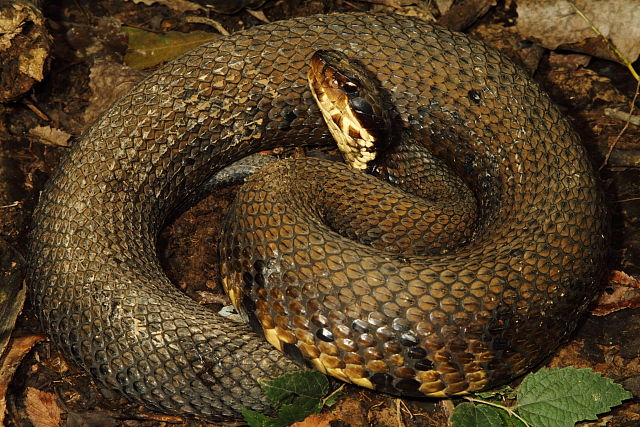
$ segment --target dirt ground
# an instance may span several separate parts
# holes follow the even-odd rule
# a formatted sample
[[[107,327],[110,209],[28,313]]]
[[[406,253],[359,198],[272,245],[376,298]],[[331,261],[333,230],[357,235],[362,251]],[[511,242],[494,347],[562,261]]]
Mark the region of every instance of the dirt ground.
[[[60,0],[46,3],[41,7],[50,50],[42,79],[21,94],[8,97],[0,106],[0,275],[5,293],[0,317],[9,341],[0,373],[0,388],[6,404],[6,426],[51,425],[206,425],[196,421],[154,413],[99,388],[86,373],[69,362],[42,333],[27,298],[14,328],[10,312],[21,309],[21,278],[29,220],[39,191],[73,141],[112,100],[115,91],[126,88],[152,70],[132,70],[121,66],[128,44],[122,25],[161,34],[170,31],[216,31],[216,25],[232,32],[268,21],[310,14],[371,9],[375,2],[274,0],[252,4],[257,13],[244,10],[228,16],[205,10],[189,12],[150,2]],[[605,191],[612,226],[610,278],[604,286],[606,296],[581,323],[573,338],[545,363],[549,366],[589,367],[625,386],[635,396],[606,415],[607,426],[635,426],[640,424],[640,303],[636,281],[631,276],[640,277],[640,127],[612,115],[610,111],[628,112],[637,89],[635,80],[624,66],[608,60],[558,49],[552,52],[526,40],[514,29],[515,1],[499,1],[484,14],[478,12],[470,18],[473,8],[461,9],[456,15],[436,16],[442,22],[465,30],[502,50],[529,69],[573,123],[585,143]],[[220,220],[234,193],[232,188],[206,198],[167,227],[162,234],[158,250],[171,280],[192,298],[215,309],[226,303],[217,283],[216,238]],[[423,399],[404,400],[348,386],[336,406],[308,426],[322,422],[332,426],[445,426],[454,402]],[[394,1],[386,1],[388,13],[392,13]],[[211,18],[207,20],[186,19],[188,15]],[[3,76],[2,87],[9,77]]]

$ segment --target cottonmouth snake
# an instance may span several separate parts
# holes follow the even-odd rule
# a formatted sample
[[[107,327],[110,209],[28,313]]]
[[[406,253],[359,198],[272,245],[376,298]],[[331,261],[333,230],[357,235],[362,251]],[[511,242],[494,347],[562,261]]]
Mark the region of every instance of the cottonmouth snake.
[[[473,240],[467,245],[431,259],[359,253],[348,247],[324,241],[324,236],[295,225],[279,232],[259,212],[250,213],[255,221],[266,220],[261,230],[321,245],[302,259],[319,258],[321,275],[306,267],[296,271],[272,266],[269,258],[252,264],[237,262],[254,283],[281,273],[287,287],[264,296],[275,302],[273,333],[304,345],[297,352],[286,342],[285,351],[318,356],[313,363],[362,385],[403,394],[449,395],[502,383],[534,366],[571,331],[597,289],[605,255],[604,207],[591,168],[576,134],[539,87],[500,54],[466,36],[410,18],[346,14],[308,17],[270,24],[238,33],[194,50],[153,73],[109,109],[80,138],[44,190],[32,224],[30,278],[33,301],[45,329],[64,352],[104,384],[154,409],[215,419],[235,418],[240,407],[266,408],[257,380],[286,372],[296,366],[246,327],[220,318],[176,291],[160,268],[155,249],[156,235],[166,219],[216,171],[247,154],[277,146],[322,145],[332,143],[307,86],[308,56],[317,49],[339,49],[356,58],[375,74],[395,105],[396,119],[415,130],[428,148],[462,176],[476,196],[480,214]],[[248,250],[231,242],[230,263]],[[383,198],[379,205],[393,211],[393,198]],[[285,258],[299,255],[275,251]],[[312,291],[307,297],[296,289]]]

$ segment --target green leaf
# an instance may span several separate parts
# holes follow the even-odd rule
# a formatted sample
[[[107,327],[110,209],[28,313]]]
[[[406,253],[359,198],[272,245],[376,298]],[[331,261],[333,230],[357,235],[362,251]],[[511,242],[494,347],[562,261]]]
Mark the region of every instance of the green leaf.
[[[314,402],[309,400],[301,404],[286,404],[281,407],[276,418],[277,421],[283,423],[283,425],[289,425],[305,419],[308,415],[319,412],[322,407],[322,402],[318,401]]]
[[[244,419],[250,427],[280,427],[280,425],[276,423],[276,420],[260,413],[246,408],[241,408],[241,412]]]
[[[278,406],[288,403],[307,405],[307,400],[316,401],[320,400],[327,394],[329,387],[327,378],[324,374],[314,371],[305,370],[307,371],[298,371],[287,374],[269,381],[264,381],[260,383],[266,396],[274,405]]]
[[[312,413],[317,413],[322,409],[324,396],[328,393],[329,385],[326,375],[313,371],[296,371],[268,381],[259,381],[262,387],[266,397],[278,410],[276,417],[272,418],[248,409],[242,408],[242,413],[245,420],[251,427],[283,427],[304,419]]]
[[[577,369],[569,367],[560,369],[548,369],[544,368],[533,374],[528,375],[523,381],[518,391],[518,403],[515,411],[533,426],[558,427],[572,427],[576,422],[584,420],[596,420],[599,413],[608,412],[612,407],[620,404],[624,400],[632,397],[630,393],[614,382],[589,369]]]
[[[125,63],[130,66],[137,69],[149,68],[170,60],[209,41],[219,38],[219,34],[210,33],[202,31],[195,31],[188,33],[182,33],[173,31],[165,34],[159,34],[125,26],[123,30],[128,36],[128,49],[124,59]]]
[[[501,417],[503,421],[503,425],[506,427],[527,427],[527,425],[522,421],[514,416],[513,417],[510,413],[505,410],[503,411],[499,411]]]
[[[474,393],[474,396],[481,399],[488,400],[494,398],[503,397],[509,400],[516,400],[516,391],[510,385],[506,385],[501,387],[491,390],[484,392],[480,392]]]
[[[475,405],[472,403],[467,402],[456,406],[450,418],[451,427],[502,427],[506,426],[500,414],[500,410],[491,406],[485,405]]]
[[[324,400],[324,405],[328,407],[332,407],[335,404],[342,393],[341,388],[338,389],[331,394],[325,399]]]

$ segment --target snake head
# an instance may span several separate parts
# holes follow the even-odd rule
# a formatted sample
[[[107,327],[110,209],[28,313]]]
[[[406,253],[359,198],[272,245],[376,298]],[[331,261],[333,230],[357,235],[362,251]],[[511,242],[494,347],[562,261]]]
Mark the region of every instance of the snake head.
[[[322,113],[324,119],[346,162],[353,168],[363,170],[368,168],[379,152],[389,144],[390,124],[389,113],[384,107],[378,81],[362,64],[341,52],[333,50],[317,50],[311,57],[308,78],[311,91]]]

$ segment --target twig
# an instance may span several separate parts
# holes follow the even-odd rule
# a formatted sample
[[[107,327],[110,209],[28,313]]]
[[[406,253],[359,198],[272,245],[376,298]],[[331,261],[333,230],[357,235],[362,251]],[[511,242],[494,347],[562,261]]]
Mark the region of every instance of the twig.
[[[640,90],[640,80],[637,81],[636,89],[632,100],[630,104],[630,108],[629,115],[625,124],[612,143],[609,145],[608,150],[602,163],[598,170],[601,171],[607,164],[612,153],[614,149],[621,137],[627,129],[630,123],[630,121],[635,109],[635,104],[639,94]]]
[[[260,21],[264,23],[270,23],[270,21],[266,16],[262,10],[258,10],[246,9],[247,14],[248,13]]]
[[[43,112],[35,105],[29,101],[28,100],[24,100],[24,102],[29,109],[40,118],[43,120],[48,121],[50,120],[48,116]]]
[[[322,399],[323,406],[327,404],[325,403],[334,396],[339,393],[344,389],[345,385],[346,384],[342,384],[342,385],[327,396],[326,397]]]
[[[197,16],[188,16],[185,18],[185,22],[192,23],[196,23],[208,25],[213,27],[221,34],[225,36],[231,35],[230,34],[223,25],[219,22],[213,19],[205,17]]]
[[[624,111],[612,108],[604,108],[604,115],[611,118],[622,121],[629,121],[629,123],[636,126],[640,126],[640,115],[632,115]]]
[[[599,172],[606,166],[613,150],[621,137],[627,129],[629,125],[635,108],[635,104],[640,90],[640,77],[629,60],[626,57],[617,47],[610,38],[604,36],[589,17],[588,17],[574,4],[573,0],[567,0],[567,1],[581,18],[591,27],[592,31],[605,41],[607,46],[622,62],[625,65],[637,82],[635,93],[630,107],[630,111],[626,120],[624,127],[609,146],[603,162],[598,169]]]
[[[405,425],[402,419],[402,414],[400,405],[401,399],[396,399],[396,418],[397,426],[400,427],[405,427]]]
[[[412,413],[408,406],[406,404],[404,400],[400,399],[398,399],[400,402],[400,404],[403,409],[405,413],[407,413],[410,418],[413,419],[415,415],[416,414]]]
[[[24,203],[21,201],[15,201],[7,205],[1,205],[0,208],[7,208],[20,206]]]
[[[608,47],[623,63],[627,67],[634,78],[638,81],[640,81],[640,76],[638,75],[630,61],[624,56],[610,39],[604,36],[594,24],[591,19],[586,16],[573,2],[573,0],[567,0],[569,4],[573,7],[577,14],[586,22],[590,25],[591,29],[605,41]]]

